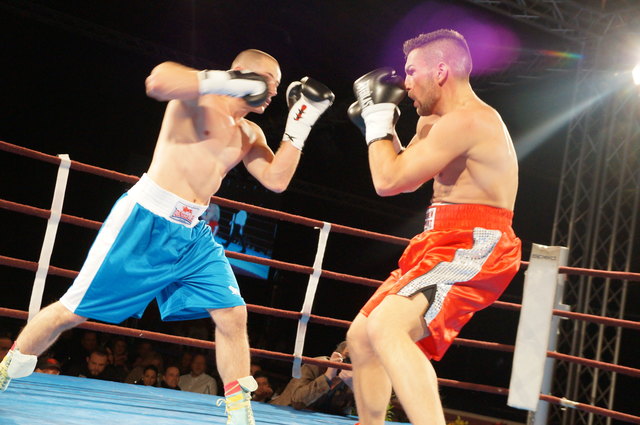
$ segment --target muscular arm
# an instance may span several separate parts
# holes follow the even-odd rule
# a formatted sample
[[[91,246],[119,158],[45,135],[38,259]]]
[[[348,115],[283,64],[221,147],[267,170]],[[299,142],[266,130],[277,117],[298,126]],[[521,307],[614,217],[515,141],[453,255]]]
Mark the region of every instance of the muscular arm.
[[[150,97],[160,101],[167,101],[175,99],[184,101],[197,99],[199,95],[199,82],[197,76],[197,70],[182,65],[174,62],[164,62],[155,67],[145,81],[147,95]]]
[[[384,140],[372,143],[369,149],[369,162],[375,189],[380,196],[391,196],[401,193],[413,191],[435,176],[448,164],[454,159],[464,154],[468,147],[469,121],[460,113],[455,112],[441,118],[431,116],[419,118],[415,137],[401,155],[396,154],[391,141]]]
[[[288,186],[294,174],[300,159],[301,151],[288,142],[283,141],[275,154],[271,150],[266,143],[265,137],[262,131],[257,125],[250,123],[255,139],[250,150],[243,160],[248,171],[264,186],[268,189],[278,193],[283,192]]]

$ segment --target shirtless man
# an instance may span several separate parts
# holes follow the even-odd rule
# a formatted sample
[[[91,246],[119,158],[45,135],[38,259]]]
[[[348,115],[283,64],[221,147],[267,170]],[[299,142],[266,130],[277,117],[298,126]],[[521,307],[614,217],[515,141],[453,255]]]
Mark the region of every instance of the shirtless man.
[[[140,317],[149,302],[156,297],[163,320],[184,320],[211,316],[215,324],[216,360],[225,389],[228,424],[238,425],[255,424],[249,401],[256,384],[249,372],[250,360],[246,329],[247,311],[222,245],[216,243],[206,222],[198,220],[227,173],[241,161],[255,178],[268,189],[279,193],[286,189],[296,169],[304,142],[315,122],[334,100],[333,93],[321,83],[307,78],[291,84],[287,92],[290,110],[283,140],[275,155],[267,145],[264,134],[258,126],[244,118],[250,112],[262,114],[276,93],[282,76],[278,62],[268,54],[257,50],[246,50],[237,55],[230,71],[199,71],[174,63],[164,63],[157,66],[146,80],[147,95],[168,104],[149,171],[115,205],[100,231],[76,280],[60,300],[44,309],[29,322],[0,366],[0,389],[5,389],[11,379],[29,375],[33,370],[37,356],[53,343],[62,332],[83,322],[88,318],[117,324],[131,316]]]
[[[350,109],[351,119],[364,125],[373,182],[379,196],[390,196],[414,190],[434,178],[434,192],[431,206],[427,210],[424,232],[414,237],[400,259],[399,266],[369,300],[353,322],[347,336],[353,367],[357,409],[362,425],[382,425],[393,386],[412,424],[445,425],[444,416],[438,393],[437,378],[430,360],[439,360],[462,328],[475,312],[493,303],[505,289],[518,269],[520,258],[520,242],[514,234],[511,225],[518,180],[517,158],[508,132],[498,113],[476,96],[469,83],[471,60],[466,41],[459,33],[449,30],[440,30],[406,41],[404,45],[406,60],[404,85],[419,115],[416,133],[406,149],[400,150],[393,142],[395,138],[394,124],[398,116],[397,105],[405,96],[401,79],[389,69],[380,69],[365,75],[353,84],[358,101]]]

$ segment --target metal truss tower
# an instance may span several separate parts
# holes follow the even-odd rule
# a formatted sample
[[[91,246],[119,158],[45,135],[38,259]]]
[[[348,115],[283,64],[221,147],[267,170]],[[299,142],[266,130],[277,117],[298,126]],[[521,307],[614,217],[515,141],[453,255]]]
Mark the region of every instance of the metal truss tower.
[[[552,244],[570,247],[569,265],[607,270],[629,271],[633,254],[638,252],[637,224],[640,192],[640,92],[632,85],[629,71],[616,73],[610,68],[622,65],[630,49],[627,42],[640,18],[640,7],[624,0],[601,2],[562,0],[467,0],[469,2],[555,34],[580,46],[585,58],[577,72],[573,108],[576,114],[570,123],[556,207],[552,239]],[[575,401],[615,409],[616,374],[581,365],[558,362],[555,368],[552,393]],[[572,277],[565,285],[564,302],[574,311],[623,319],[627,293],[627,281],[587,277]],[[587,323],[563,321],[560,326],[557,350],[563,353],[618,364],[622,329]],[[611,419],[579,411],[554,407],[547,423],[564,425],[583,424],[611,424]]]
[[[636,234],[640,193],[640,94],[630,81],[617,81],[613,73],[590,69],[580,69],[577,75],[575,108],[579,109],[582,101],[594,103],[573,119],[570,125],[561,177],[551,244],[570,247],[570,264],[574,266],[607,270],[629,271],[633,252],[638,249]],[[574,311],[623,319],[627,290],[627,282],[608,279],[576,276],[568,280],[565,286],[564,302]],[[557,363],[555,373],[553,391],[572,400],[613,409],[617,374],[575,364]],[[577,356],[618,364],[622,329],[580,322],[564,321],[559,330],[558,351]],[[611,424],[611,419],[573,410],[556,410],[550,423],[573,424]],[[602,40],[599,48],[606,49],[606,43]]]

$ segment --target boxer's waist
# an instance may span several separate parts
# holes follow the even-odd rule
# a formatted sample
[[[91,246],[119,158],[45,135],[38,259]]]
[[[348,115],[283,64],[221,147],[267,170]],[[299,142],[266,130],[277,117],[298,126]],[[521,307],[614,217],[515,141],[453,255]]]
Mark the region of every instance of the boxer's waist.
[[[435,204],[428,208],[426,214],[424,230],[469,229],[480,227],[490,229],[507,229],[511,227],[513,215],[513,211],[507,209],[477,204]]]
[[[181,224],[187,227],[194,227],[198,222],[200,216],[204,213],[208,206],[197,204],[187,201],[176,195],[160,187],[145,173],[141,178],[128,192],[128,196],[130,196],[141,206],[155,214],[176,223]]]

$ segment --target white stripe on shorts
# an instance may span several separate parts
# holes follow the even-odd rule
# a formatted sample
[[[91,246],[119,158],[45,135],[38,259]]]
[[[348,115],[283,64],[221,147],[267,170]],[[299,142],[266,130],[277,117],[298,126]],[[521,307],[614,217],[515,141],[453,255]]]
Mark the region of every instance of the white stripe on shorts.
[[[425,315],[425,320],[428,325],[441,310],[445,299],[449,291],[455,283],[470,281],[481,271],[482,267],[492,252],[502,235],[502,231],[479,228],[473,230],[474,245],[469,249],[457,249],[453,261],[439,263],[429,272],[414,279],[401,289],[397,294],[403,296],[411,296],[424,289],[436,285],[436,292],[433,302],[429,307]]]
[[[108,217],[103,224],[93,244],[90,249],[84,264],[73,284],[61,298],[60,302],[73,313],[81,302],[94,278],[115,241],[120,231],[129,217],[136,203],[132,197],[127,195],[122,198],[115,204]]]

